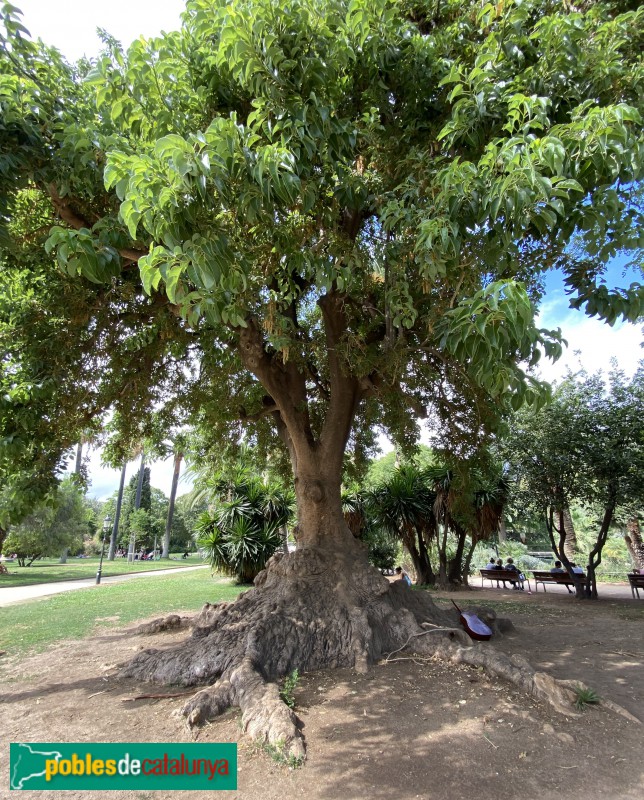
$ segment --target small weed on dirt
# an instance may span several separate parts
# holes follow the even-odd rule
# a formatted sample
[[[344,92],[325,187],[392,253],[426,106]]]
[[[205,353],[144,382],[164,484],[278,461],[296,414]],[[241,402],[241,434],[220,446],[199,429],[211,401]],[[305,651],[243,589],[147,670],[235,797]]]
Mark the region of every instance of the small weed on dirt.
[[[298,684],[300,676],[298,670],[296,669],[289,675],[284,678],[280,691],[280,697],[285,704],[291,709],[295,707],[295,701],[294,692]]]
[[[579,686],[575,690],[576,699],[575,702],[575,708],[581,711],[585,710],[590,705],[598,704],[600,701],[600,696],[592,689]]]

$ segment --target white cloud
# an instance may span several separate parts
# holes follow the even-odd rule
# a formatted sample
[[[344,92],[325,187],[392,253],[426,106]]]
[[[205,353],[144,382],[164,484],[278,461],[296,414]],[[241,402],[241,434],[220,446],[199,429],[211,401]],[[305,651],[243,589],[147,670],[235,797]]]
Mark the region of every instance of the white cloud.
[[[640,359],[644,358],[644,352],[641,347],[642,341],[642,330],[640,326],[627,323],[618,323],[612,328],[605,323],[576,312],[571,312],[563,320],[558,322],[568,343],[560,360],[554,363],[544,359],[539,365],[539,371],[542,378],[551,382],[561,379],[569,367],[573,372],[582,367],[591,374],[600,371],[607,372],[611,367],[611,359],[616,359],[619,367],[630,377],[635,371]],[[554,327],[551,322],[547,324],[542,321],[547,315],[543,312],[538,323],[546,327]]]
[[[99,500],[103,501],[110,497],[118,488],[120,480],[120,470],[114,470],[101,465],[100,450],[91,450],[87,467],[90,480],[89,495]],[[147,464],[151,469],[150,480],[152,486],[161,490],[166,496],[170,495],[174,464],[173,457],[162,461],[157,461]],[[185,462],[182,462],[178,491],[178,495],[184,494],[190,491],[193,485],[193,481],[185,476]],[[126,486],[133,475],[138,472],[140,460],[128,464],[126,472]],[[68,466],[70,472],[74,467],[74,459],[70,459]]]
[[[108,3],[85,0],[65,0],[63,6],[50,0],[20,0],[17,4],[23,14],[23,23],[34,38],[40,38],[48,44],[55,46],[70,60],[74,61],[83,56],[96,56],[102,46],[96,34],[96,28],[100,27],[106,30],[126,47],[141,35],[150,38],[156,36],[163,30],[167,31],[176,30],[180,27],[180,13],[185,9],[185,0],[112,0]]]

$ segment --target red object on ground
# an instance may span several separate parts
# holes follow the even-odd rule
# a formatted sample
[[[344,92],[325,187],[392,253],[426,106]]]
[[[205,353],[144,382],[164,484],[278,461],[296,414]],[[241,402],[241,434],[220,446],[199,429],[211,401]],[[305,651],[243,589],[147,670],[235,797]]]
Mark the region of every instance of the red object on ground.
[[[452,599],[453,604],[459,613],[460,617],[460,621],[466,631],[472,639],[484,641],[492,638],[493,632],[489,626],[480,619],[474,612],[462,611]]]

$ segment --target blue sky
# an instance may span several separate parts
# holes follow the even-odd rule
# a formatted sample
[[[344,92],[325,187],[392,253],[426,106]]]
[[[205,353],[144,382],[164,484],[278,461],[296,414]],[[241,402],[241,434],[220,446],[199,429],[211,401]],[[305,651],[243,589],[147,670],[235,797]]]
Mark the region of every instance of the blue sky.
[[[554,364],[542,363],[540,370],[542,376],[549,381],[555,381],[563,375],[567,368],[575,369],[582,365],[589,372],[608,369],[613,357],[625,372],[632,375],[644,353],[641,348],[643,326],[620,322],[611,327],[595,318],[588,317],[584,312],[570,308],[570,298],[565,292],[563,277],[559,271],[550,271],[546,277],[546,293],[540,308],[539,323],[542,327],[551,328],[561,327],[568,346],[560,360]],[[603,278],[608,287],[625,286],[642,278],[635,272],[625,270],[626,258],[617,258],[609,266]]]
[[[95,55],[101,47],[95,32],[97,27],[104,28],[126,46],[141,34],[149,38],[164,30],[174,30],[180,26],[180,14],[184,7],[184,0],[112,0],[106,3],[93,0],[65,0],[63,7],[51,0],[14,0],[23,13],[23,22],[34,37],[39,37],[56,46],[72,62],[83,55]],[[569,346],[561,360],[554,365],[543,363],[539,369],[543,378],[552,381],[562,376],[568,367],[574,369],[581,365],[591,372],[608,369],[613,357],[627,373],[633,373],[641,356],[641,327],[619,322],[612,328],[570,307],[560,274],[550,273],[546,281],[547,293],[540,310],[539,324],[548,328],[561,327]],[[119,472],[101,468],[99,453],[92,453],[90,468],[92,495],[103,499],[118,487]],[[169,495],[172,472],[172,459],[152,465],[151,482]],[[624,282],[622,261],[617,260],[607,272],[606,280],[610,287]],[[127,478],[137,470],[137,464],[131,463]],[[191,484],[183,482],[179,492],[189,490]]]

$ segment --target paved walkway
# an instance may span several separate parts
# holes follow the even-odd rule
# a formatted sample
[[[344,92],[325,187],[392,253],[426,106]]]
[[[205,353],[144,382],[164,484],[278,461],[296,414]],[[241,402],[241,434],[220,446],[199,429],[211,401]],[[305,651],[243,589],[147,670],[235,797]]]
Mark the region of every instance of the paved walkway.
[[[100,586],[140,578],[148,578],[196,570],[209,569],[208,565],[187,566],[161,570],[154,570],[107,577],[102,577],[101,584],[97,587],[95,577],[78,580],[62,581],[25,586],[0,588],[0,607],[7,606],[60,593],[86,588],[94,588],[100,591]]]

